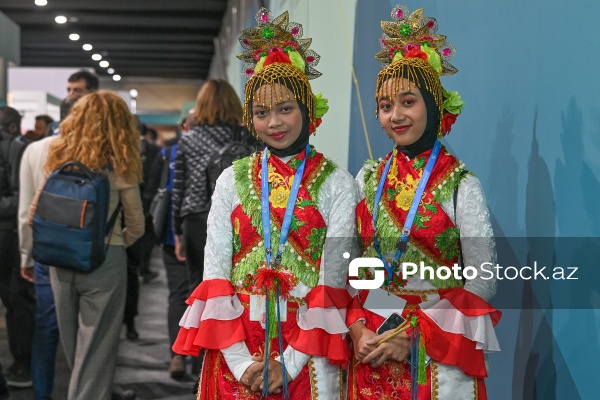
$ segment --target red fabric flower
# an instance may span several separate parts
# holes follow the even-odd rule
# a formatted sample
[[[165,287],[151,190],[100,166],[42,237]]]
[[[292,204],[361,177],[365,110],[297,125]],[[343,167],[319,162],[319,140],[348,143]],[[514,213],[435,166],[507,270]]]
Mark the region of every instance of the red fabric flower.
[[[309,126],[309,134],[311,134],[315,132],[322,122],[322,120],[321,118],[317,118],[314,123],[313,125],[312,121]]]
[[[426,61],[428,61],[428,57],[426,53],[420,50],[414,49],[406,53],[405,58],[420,58]]]
[[[456,114],[452,114],[447,112],[443,114],[442,123],[442,132],[444,136],[451,132],[451,127],[455,122],[458,115]]]
[[[291,64],[291,61],[288,55],[280,49],[278,48],[276,49],[272,49],[269,55],[267,56],[263,65],[265,67],[273,63],[284,63]]]

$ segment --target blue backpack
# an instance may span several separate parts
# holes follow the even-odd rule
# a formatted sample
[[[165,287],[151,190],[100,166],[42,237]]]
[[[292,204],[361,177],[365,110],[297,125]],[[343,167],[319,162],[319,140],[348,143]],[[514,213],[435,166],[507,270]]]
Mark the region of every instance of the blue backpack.
[[[51,173],[46,182],[40,195],[32,223],[33,237],[33,246],[32,253],[33,259],[42,264],[70,269],[82,272],[91,272],[105,261],[107,251],[106,238],[111,232],[121,207],[120,203],[107,222],[110,200],[110,188],[109,179],[106,173],[91,170],[79,162],[70,161]]]

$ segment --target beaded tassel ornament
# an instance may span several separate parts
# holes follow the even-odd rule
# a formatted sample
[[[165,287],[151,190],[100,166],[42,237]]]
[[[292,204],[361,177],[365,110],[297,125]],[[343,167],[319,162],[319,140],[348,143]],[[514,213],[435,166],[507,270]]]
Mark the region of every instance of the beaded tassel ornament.
[[[380,96],[392,97],[401,89],[405,89],[401,78],[406,77],[410,83],[420,88],[415,70],[419,70],[425,81],[425,89],[433,95],[441,116],[438,137],[441,138],[449,133],[452,125],[463,108],[463,102],[457,91],[446,91],[440,83],[439,76],[455,74],[458,70],[448,62],[454,57],[456,50],[454,46],[446,41],[446,36],[437,34],[438,24],[435,18],[425,16],[422,7],[409,14],[408,8],[402,5],[397,5],[391,12],[392,21],[382,21],[381,26],[383,33],[380,40],[381,49],[374,57],[382,63],[382,69],[378,75],[377,84],[376,103]],[[393,79],[392,85],[383,85],[388,79]],[[375,114],[378,118],[378,108]]]
[[[249,78],[245,86],[244,111],[243,117],[250,131],[256,136],[251,113],[251,104],[253,100],[265,107],[271,108],[271,104],[265,104],[267,85],[269,85],[271,98],[275,99],[274,83],[291,82],[294,99],[302,102],[308,109],[308,114],[311,126],[309,130],[312,134],[320,124],[323,116],[328,110],[327,99],[323,98],[321,94],[313,94],[309,80],[318,77],[322,74],[313,68],[319,64],[320,56],[309,48],[313,40],[309,38],[302,38],[303,32],[302,25],[289,21],[289,16],[287,11],[275,18],[267,8],[261,8],[256,15],[257,26],[242,30],[239,41],[245,50],[236,57],[245,62],[241,74]]]

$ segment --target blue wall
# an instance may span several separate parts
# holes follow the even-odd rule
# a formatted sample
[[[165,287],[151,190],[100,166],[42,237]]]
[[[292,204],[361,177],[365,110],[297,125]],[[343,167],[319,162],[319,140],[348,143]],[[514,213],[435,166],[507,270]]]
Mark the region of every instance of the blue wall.
[[[487,381],[489,399],[584,399],[599,398],[592,384],[586,382],[592,371],[597,373],[600,356],[600,295],[594,283],[600,276],[595,267],[600,257],[600,215],[596,208],[599,199],[600,109],[597,75],[599,60],[597,18],[600,14],[600,2],[586,0],[568,4],[556,0],[487,2],[464,0],[459,2],[407,0],[403,3],[412,11],[419,7],[425,7],[425,14],[438,19],[439,29],[458,50],[452,64],[460,70],[456,75],[442,78],[443,85],[450,90],[458,90],[466,105],[445,143],[482,181],[493,217],[500,265],[529,266],[535,261],[546,266],[578,267],[578,281],[502,281],[493,304],[505,312],[497,331],[503,351],[490,357],[490,377]],[[380,20],[390,20],[390,11],[396,3],[388,1],[358,0],[355,25],[354,62],[374,158],[381,157],[392,149],[392,145],[375,120],[374,84],[380,65],[372,56],[379,50]],[[368,156],[356,92],[354,87],[351,114],[349,169],[354,175]]]

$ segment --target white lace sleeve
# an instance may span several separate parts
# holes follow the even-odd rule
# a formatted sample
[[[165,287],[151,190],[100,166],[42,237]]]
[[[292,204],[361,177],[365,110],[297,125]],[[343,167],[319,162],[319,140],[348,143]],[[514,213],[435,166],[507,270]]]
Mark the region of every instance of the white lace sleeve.
[[[229,280],[231,276],[233,244],[233,228],[231,222],[231,215],[234,209],[239,203],[239,199],[236,192],[234,181],[233,167],[228,167],[217,180],[215,190],[211,199],[212,203],[208,218],[207,239],[205,248],[204,263],[204,280],[213,279],[225,279]]]
[[[364,180],[364,173],[365,175],[364,167],[362,167],[358,173],[355,179],[358,195],[358,201],[360,201],[365,197],[364,188],[365,185]]]
[[[327,179],[321,187],[319,191],[318,207],[325,220],[327,231],[321,262],[321,266],[319,278],[319,284],[339,288],[345,288],[350,258],[344,258],[344,253],[353,254],[352,248],[354,244],[356,232],[355,209],[357,202],[357,192],[354,180],[350,174],[341,168],[337,168]]]
[[[496,264],[497,258],[495,242],[489,212],[481,183],[474,175],[467,175],[460,185],[457,196],[456,223],[460,233],[463,256],[463,266],[474,266],[478,271],[477,277],[466,282],[465,289],[488,301],[493,297],[496,291],[496,278],[489,279],[490,273],[482,271],[482,265],[486,263]],[[489,264],[485,269],[491,270]]]

